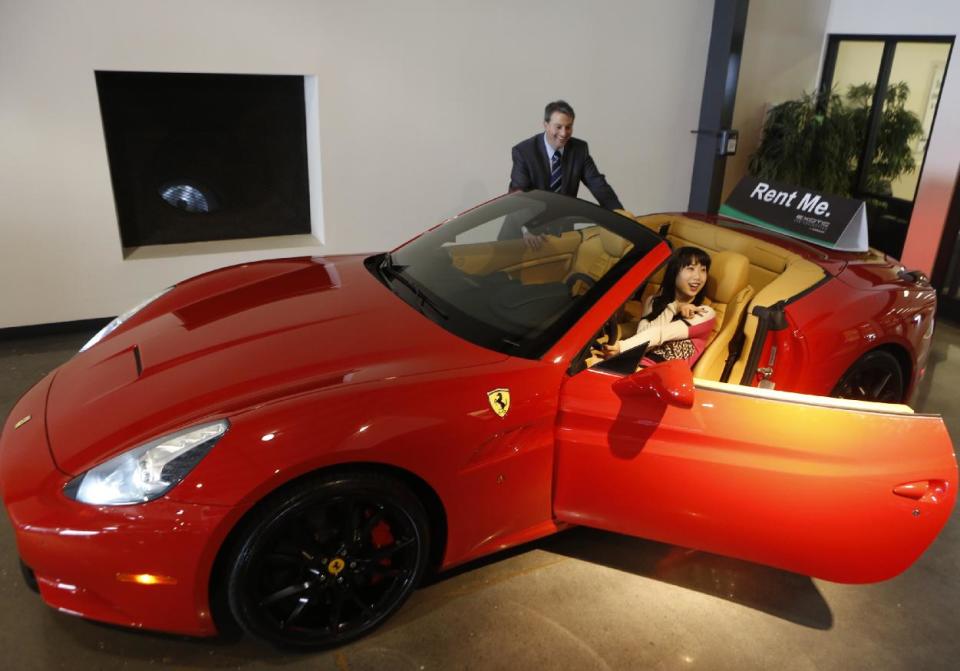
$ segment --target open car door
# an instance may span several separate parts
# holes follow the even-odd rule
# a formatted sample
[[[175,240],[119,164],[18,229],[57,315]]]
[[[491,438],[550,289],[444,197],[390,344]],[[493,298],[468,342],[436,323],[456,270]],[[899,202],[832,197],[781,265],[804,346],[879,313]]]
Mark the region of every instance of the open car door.
[[[624,376],[592,368],[568,378],[561,392],[554,509],[557,519],[739,558],[837,582],[861,583],[884,580],[903,572],[927,548],[948,520],[956,498],[957,464],[949,436],[940,416],[914,414],[905,406],[840,400],[694,380],[685,362],[671,361]]]

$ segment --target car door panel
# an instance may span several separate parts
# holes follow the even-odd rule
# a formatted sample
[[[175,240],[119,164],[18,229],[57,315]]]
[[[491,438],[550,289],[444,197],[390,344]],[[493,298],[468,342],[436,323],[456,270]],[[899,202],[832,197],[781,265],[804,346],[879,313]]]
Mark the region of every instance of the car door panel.
[[[950,440],[940,417],[885,411],[882,405],[847,403],[845,408],[830,400],[791,393],[768,398],[755,390],[742,394],[735,385],[697,386],[689,409],[659,400],[654,396],[623,395],[623,377],[590,368],[567,380],[561,393],[554,509],[557,519],[749,560],[839,582],[874,582],[901,573],[924,551],[949,518],[956,497],[957,467]]]

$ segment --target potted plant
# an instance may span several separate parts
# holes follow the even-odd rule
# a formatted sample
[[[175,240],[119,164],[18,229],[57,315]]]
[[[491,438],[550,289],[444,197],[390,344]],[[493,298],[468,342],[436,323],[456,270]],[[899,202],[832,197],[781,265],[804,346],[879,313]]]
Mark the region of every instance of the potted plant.
[[[916,114],[904,107],[910,89],[904,81],[888,86],[877,136],[875,150],[866,174],[864,189],[858,189],[856,182],[861,153],[865,143],[875,86],[868,83],[850,86],[844,96],[832,91],[821,94],[802,94],[799,99],[787,101],[771,108],[765,120],[761,144],[750,159],[749,170],[755,176],[798,185],[838,195],[851,196],[864,193],[885,196],[889,195],[891,182],[899,176],[916,168],[910,144],[922,134],[922,124]]]

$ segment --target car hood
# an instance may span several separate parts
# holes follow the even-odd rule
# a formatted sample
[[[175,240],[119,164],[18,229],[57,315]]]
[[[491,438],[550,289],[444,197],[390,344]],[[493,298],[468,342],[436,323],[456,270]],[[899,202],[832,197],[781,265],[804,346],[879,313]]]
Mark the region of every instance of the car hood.
[[[503,354],[483,349],[447,332],[392,293],[367,270],[360,255],[347,257],[289,259],[249,264],[220,270],[186,281],[138,313],[111,336],[60,367],[49,393],[46,418],[51,449],[59,468],[69,474],[79,473],[111,456],[156,437],[206,419],[225,416],[273,400],[326,387],[386,380],[429,372],[482,365],[505,359]]]

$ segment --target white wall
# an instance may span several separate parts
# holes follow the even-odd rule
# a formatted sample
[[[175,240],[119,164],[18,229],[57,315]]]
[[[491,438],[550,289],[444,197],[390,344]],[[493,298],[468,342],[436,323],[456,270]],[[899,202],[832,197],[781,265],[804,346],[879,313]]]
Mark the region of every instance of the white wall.
[[[539,130],[543,104],[560,96],[569,100],[578,112],[575,134],[590,141],[593,155],[627,207],[639,212],[684,208],[688,198],[697,123],[713,8],[711,0],[612,0],[590,3],[579,0],[432,0],[276,1],[178,0],[151,3],[120,0],[0,0],[0,328],[114,315],[155,290],[203,270],[253,259],[304,253],[342,253],[388,249],[447,216],[507,190],[510,146]],[[193,247],[185,257],[122,258],[94,78],[95,69],[316,75],[318,113],[307,121],[319,130],[325,244],[310,247],[254,249],[210,252],[210,246]]]
[[[942,89],[939,108],[932,132],[902,259],[903,264],[929,273],[932,269],[960,165],[960,65],[956,44]],[[907,36],[935,35],[940,36],[956,36],[960,30],[960,4],[954,0],[926,0],[922,2],[909,3],[898,0],[832,0],[827,21],[827,33],[836,34],[844,33]]]
[[[738,84],[732,127],[741,131],[737,154],[727,159],[722,196],[724,200],[748,170],[749,159],[760,143],[764,118],[768,108],[814,90],[819,80],[826,21],[831,0],[750,0]]]

